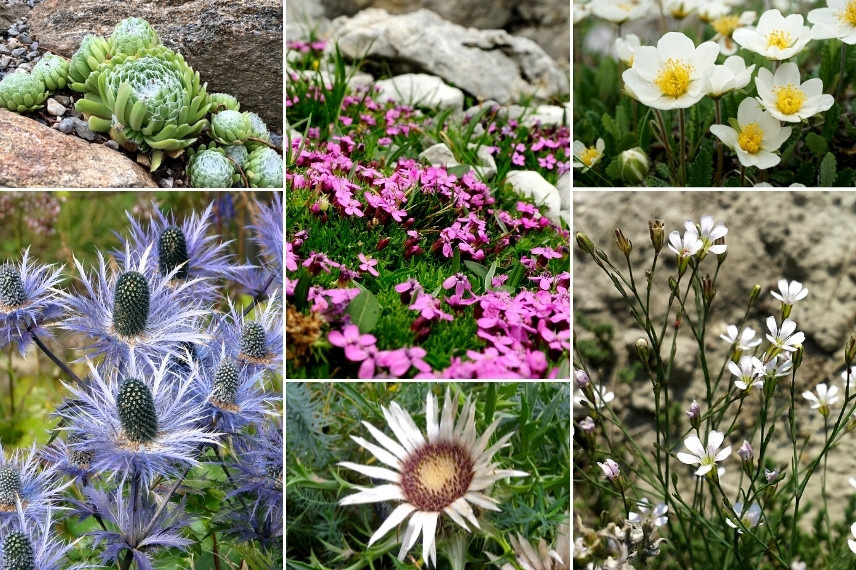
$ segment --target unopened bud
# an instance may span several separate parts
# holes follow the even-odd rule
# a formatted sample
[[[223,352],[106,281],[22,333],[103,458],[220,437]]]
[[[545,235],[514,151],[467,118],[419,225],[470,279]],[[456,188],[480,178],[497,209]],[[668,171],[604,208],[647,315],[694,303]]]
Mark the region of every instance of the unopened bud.
[[[595,248],[593,243],[589,237],[585,234],[581,232],[577,232],[575,237],[578,245],[583,251],[593,256]]]
[[[654,219],[649,221],[649,232],[652,244],[656,253],[657,252],[661,251],[664,244],[665,235],[664,228],[664,222],[659,219]]]
[[[745,439],[743,443],[738,450],[738,454],[744,462],[751,461],[754,455],[753,450],[751,446]]]
[[[761,286],[757,283],[753,288],[750,293],[749,300],[749,306],[752,306],[758,298],[760,294],[761,290]]]
[[[643,150],[639,147],[635,147],[624,151],[619,155],[619,174],[623,183],[629,186],[638,186],[644,181],[649,171],[649,162],[647,157]]]
[[[792,371],[795,371],[801,364],[803,359],[804,353],[804,346],[800,343],[793,345],[796,349],[793,353],[791,359],[793,364]]]
[[[603,471],[605,478],[614,483],[618,478],[620,474],[620,469],[618,464],[613,460],[608,457],[604,463],[598,462],[597,463]]]
[[[378,241],[378,242],[376,246],[376,251],[381,251],[387,247],[391,239],[387,238],[383,238]]]
[[[650,357],[650,351],[648,341],[643,338],[639,338],[635,344],[635,348],[640,359],[646,366],[649,361]]]
[[[696,400],[693,400],[688,411],[686,413],[692,426],[697,430],[699,429],[700,423],[701,418],[700,407]]]
[[[856,334],[851,334],[846,344],[845,349],[845,364],[849,367],[852,362],[856,356]]]
[[[709,305],[715,296],[716,292],[716,288],[714,287],[713,282],[709,274],[705,274],[707,275],[702,279],[702,293],[704,299]]]
[[[587,373],[583,369],[574,370],[574,377],[577,383],[578,387],[582,389],[589,385],[590,379]]]
[[[670,291],[677,292],[677,288],[678,286],[677,282],[673,277],[669,277],[669,280],[668,280]]]
[[[625,256],[629,258],[629,256],[632,250],[632,244],[630,240],[624,235],[621,229],[616,229],[615,234],[616,242],[619,248]]]
[[[596,424],[592,417],[588,416],[583,420],[579,422],[579,427],[586,433],[591,433],[596,429]]]

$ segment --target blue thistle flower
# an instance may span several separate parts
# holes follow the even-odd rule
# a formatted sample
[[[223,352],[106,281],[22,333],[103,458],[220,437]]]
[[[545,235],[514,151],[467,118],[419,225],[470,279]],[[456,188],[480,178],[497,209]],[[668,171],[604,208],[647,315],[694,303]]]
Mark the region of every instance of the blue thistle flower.
[[[54,465],[58,472],[71,478],[75,482],[87,483],[95,473],[91,465],[94,457],[94,451],[85,447],[86,436],[78,432],[68,432],[66,439],[58,437],[49,445],[42,449],[41,456],[48,464]],[[68,447],[72,444],[81,445],[82,449],[77,447],[73,450]]]
[[[154,360],[175,352],[180,343],[187,342],[194,343],[201,342],[204,338],[197,328],[199,318],[209,312],[199,307],[200,299],[192,299],[186,292],[199,283],[200,279],[191,279],[174,286],[170,282],[178,268],[165,275],[160,275],[150,263],[152,243],[139,256],[125,252],[122,271],[108,270],[104,256],[99,252],[99,268],[92,276],[86,273],[79,261],[75,260],[85,292],[84,295],[64,294],[71,314],[60,326],[65,329],[92,339],[92,343],[83,348],[89,351],[89,358],[104,354],[106,363],[117,365],[127,360],[132,347],[137,353]]]
[[[87,567],[82,565],[65,566],[66,553],[77,543],[67,544],[55,537],[53,531],[52,511],[48,507],[43,518],[36,520],[25,516],[19,500],[17,507],[17,524],[6,525],[0,535],[0,570],[79,570]]]
[[[104,543],[105,547],[101,555],[102,563],[115,565],[126,555],[124,551],[130,551],[137,568],[141,570],[155,570],[149,556],[162,548],[176,547],[181,549],[194,542],[181,536],[181,529],[189,525],[190,519],[185,513],[183,501],[179,503],[170,503],[158,514],[158,503],[153,494],[148,492],[144,484],[135,509],[131,493],[123,493],[124,482],[109,493],[94,487],[87,487],[85,493],[88,500],[84,502],[72,500],[76,507],[75,514],[82,517],[98,514],[108,526],[107,530],[97,529],[90,532],[96,545]]]
[[[262,385],[264,370],[255,370],[239,366],[237,362],[229,357],[225,344],[221,346],[220,353],[212,356],[213,363],[200,368],[195,376],[196,380],[193,389],[196,400],[203,403],[203,421],[207,427],[228,434],[234,434],[246,425],[262,423],[268,408],[265,406],[275,400],[275,396],[264,391]]]
[[[228,356],[234,359],[240,364],[255,370],[282,371],[283,333],[282,307],[275,293],[274,298],[266,303],[263,309],[258,304],[254,310],[255,317],[246,316],[229,301],[229,312],[213,323],[214,341],[224,343],[228,350]]]
[[[32,332],[47,338],[51,336],[50,329],[46,327],[61,316],[64,311],[64,304],[60,298],[59,292],[54,288],[61,280],[62,266],[49,265],[37,266],[29,256],[29,247],[23,252],[20,264],[6,263],[0,266],[0,349],[14,341],[22,357],[32,341]]]
[[[249,226],[255,233],[254,239],[267,259],[271,269],[276,276],[276,283],[283,283],[284,238],[283,231],[284,220],[283,215],[282,198],[279,192],[274,192],[272,201],[268,204],[256,202],[257,210],[253,216],[253,225]]]
[[[56,413],[66,421],[66,430],[83,437],[65,445],[72,452],[91,452],[91,469],[109,472],[109,477],[123,479],[139,474],[146,485],[157,475],[180,475],[182,467],[199,464],[197,457],[202,446],[217,444],[218,433],[209,433],[198,427],[202,416],[202,406],[192,398],[190,390],[196,379],[192,377],[184,381],[172,368],[167,357],[157,364],[143,357],[139,363],[133,354],[127,367],[96,367],[89,361],[89,382],[82,386],[66,386],[78,405],[64,407]]]
[[[29,520],[42,520],[46,515],[51,505],[70,483],[59,482],[57,468],[51,465],[40,469],[40,459],[34,443],[27,454],[19,448],[7,459],[1,444],[0,447],[0,527],[4,526],[18,518],[20,509],[23,516]]]

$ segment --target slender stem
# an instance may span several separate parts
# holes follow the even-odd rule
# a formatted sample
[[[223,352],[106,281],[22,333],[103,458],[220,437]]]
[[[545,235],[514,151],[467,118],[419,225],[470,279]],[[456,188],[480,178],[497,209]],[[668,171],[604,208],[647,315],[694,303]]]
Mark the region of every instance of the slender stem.
[[[180,478],[178,478],[160,504],[146,527],[140,535],[146,538],[155,525],[165,509],[170,500],[191,469],[190,465],[185,471]]]
[[[15,381],[15,376],[11,373],[12,367],[12,345],[10,344],[7,358],[8,364],[8,369],[10,372],[8,376],[9,384],[10,415],[13,419],[15,415],[14,387]]]
[[[120,569],[123,570],[127,570],[130,568],[133,558],[133,554],[132,550],[127,550],[125,557],[121,564]]]
[[[250,305],[243,311],[243,316],[245,316],[251,312],[256,305],[268,298],[266,292],[268,287],[272,284],[274,277],[272,274],[265,283],[262,288],[261,292],[256,295]]]
[[[79,384],[83,381],[60,359],[46,346],[34,331],[30,330],[30,334],[33,339],[39,348],[72,380]]]
[[[740,171],[740,187],[743,187],[745,182],[745,167],[741,164]]]
[[[823,503],[823,509],[825,514],[825,518],[827,535],[827,540],[831,540],[831,524],[828,505],[828,499],[826,486],[828,454],[827,453],[824,457],[821,488]],[[825,437],[828,441],[829,438],[829,418],[827,414],[824,418]]]
[[[686,143],[685,120],[685,111],[682,107],[679,111],[680,135],[680,168],[681,186],[687,186],[686,169]]]
[[[846,43],[842,41],[841,44],[841,50],[840,73],[839,82],[838,84],[836,101],[841,101],[843,87],[844,83],[845,67],[845,55]]]
[[[674,159],[672,155],[671,148],[668,135],[666,131],[665,124],[663,119],[662,114],[659,109],[654,109],[655,115],[657,116],[660,127],[661,134],[663,138],[663,143],[666,151],[667,157],[671,170],[674,170]]]
[[[216,457],[229,482],[233,488],[237,488],[232,479],[231,474],[224,463],[218,447],[212,446]],[[244,510],[247,511],[248,509],[243,497],[239,493],[238,497]]]
[[[132,480],[131,497],[132,501],[131,522],[131,532],[135,531],[137,524],[137,515],[139,499],[140,485],[140,473],[134,473]],[[136,536],[132,536],[132,547],[136,548],[138,541],[143,537]]]
[[[713,186],[719,186],[722,174],[723,156],[722,141],[717,137],[715,136],[717,148],[717,167]],[[718,97],[714,99],[715,111],[715,124],[721,124],[721,117],[720,98]]]

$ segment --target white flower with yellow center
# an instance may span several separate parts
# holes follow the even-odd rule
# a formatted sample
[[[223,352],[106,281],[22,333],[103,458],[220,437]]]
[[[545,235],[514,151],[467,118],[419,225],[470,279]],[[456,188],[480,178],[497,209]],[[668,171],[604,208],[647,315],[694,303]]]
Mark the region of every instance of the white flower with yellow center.
[[[641,46],[634,51],[634,65],[622,74],[625,83],[641,103],[653,108],[663,110],[686,108],[698,102],[705,94],[705,85],[707,76],[712,73],[719,50],[719,46],[713,42],[704,42],[696,48],[691,39],[679,32],[668,32],[659,40],[657,46]]]
[[[620,25],[628,21],[640,19],[649,13],[651,6],[647,0],[591,0],[590,5],[593,14],[600,18]]]
[[[735,30],[732,36],[735,42],[746,49],[752,51],[772,60],[786,60],[803,50],[812,37],[811,29],[804,25],[803,15],[794,14],[784,17],[778,9],[773,9],[765,12],[761,15],[757,27],[745,27]]]
[[[595,146],[588,147],[580,141],[574,141],[573,146],[573,167],[578,168],[583,168],[583,172],[591,168],[602,158],[605,147],[605,144],[602,138],[598,138]]]
[[[501,420],[495,420],[477,440],[475,424],[475,406],[468,397],[456,422],[458,396],[451,397],[447,388],[441,417],[438,423],[438,406],[436,397],[429,392],[426,405],[427,440],[408,413],[393,401],[388,409],[380,407],[397,442],[367,422],[362,422],[380,445],[373,444],[360,437],[351,436],[354,441],[390,468],[343,462],[338,464],[369,477],[391,482],[377,487],[359,488],[360,492],[341,499],[339,504],[346,505],[391,501],[402,501],[369,539],[370,546],[410,516],[398,557],[402,561],[422,533],[423,538],[422,559],[436,567],[436,546],[435,535],[440,515],[444,513],[468,532],[467,521],[477,528],[481,528],[471,505],[496,511],[498,501],[481,493],[499,479],[527,476],[523,471],[495,469],[498,465],[491,462],[492,456],[507,444],[514,432],[508,433],[491,446],[486,445]]]
[[[835,103],[832,95],[822,93],[823,87],[821,78],[812,78],[801,84],[798,66],[794,63],[789,62],[781,64],[774,74],[766,68],[761,68],[756,77],[755,82],[758,93],[758,100],[771,115],[779,120],[789,122],[799,122],[828,109]]]
[[[757,15],[755,11],[745,11],[739,16],[733,13],[722,14],[711,20],[711,25],[716,33],[711,40],[716,41],[720,46],[720,52],[724,55],[734,55],[737,51],[737,45],[733,39],[733,33],[739,28],[751,25],[754,21]]]
[[[706,23],[710,23],[722,16],[728,15],[733,10],[730,4],[721,0],[708,0],[701,3],[698,7],[696,11],[699,20]]]
[[[700,0],[664,0],[663,5],[664,9],[677,20],[680,20],[688,16],[696,11],[700,3]]]
[[[755,166],[761,169],[769,168],[778,164],[781,159],[778,155],[774,154],[789,137],[791,133],[791,127],[782,127],[779,121],[761,108],[757,100],[750,98],[746,98],[739,104],[737,120],[738,129],[723,125],[714,125],[710,127],[711,132],[736,153],[739,161],[744,166]]]
[[[615,44],[616,53],[619,60],[624,63],[629,67],[632,67],[633,63],[633,55],[636,48],[640,47],[641,41],[637,35],[629,33],[624,38],[620,37],[616,39]]]
[[[811,10],[807,16],[808,21],[814,24],[812,31],[812,39],[825,39],[838,38],[843,42],[851,45],[856,43],[856,0],[827,0],[827,7]]]
[[[743,88],[750,82],[752,73],[755,67],[754,64],[747,68],[745,60],[741,56],[733,55],[726,59],[723,65],[716,65],[712,74],[707,78],[705,90],[706,94],[713,98],[719,98],[730,91]]]

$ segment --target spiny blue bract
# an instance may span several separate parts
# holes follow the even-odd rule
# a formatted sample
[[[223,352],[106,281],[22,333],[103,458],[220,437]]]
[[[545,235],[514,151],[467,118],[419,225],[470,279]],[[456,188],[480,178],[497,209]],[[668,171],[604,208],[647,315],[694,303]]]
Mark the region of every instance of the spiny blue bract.
[[[14,307],[22,305],[27,300],[26,295],[23,289],[20,272],[15,268],[7,264],[0,267],[0,303],[9,307]]]
[[[241,352],[246,356],[260,360],[264,359],[268,356],[268,352],[265,331],[262,325],[257,322],[249,322],[244,325],[241,340]]]
[[[8,464],[0,468],[0,505],[9,506],[15,506],[17,495],[20,495],[22,487],[19,469],[14,465]]]
[[[216,404],[234,406],[236,401],[239,379],[238,370],[234,361],[227,359],[223,359],[220,363],[216,371],[214,379],[214,384],[211,395],[211,400]]]
[[[120,420],[129,440],[140,443],[146,443],[151,441],[155,438],[158,428],[158,420],[151,391],[145,383],[135,378],[126,378],[120,385],[116,400]]]
[[[181,229],[175,226],[164,229],[159,238],[158,245],[158,252],[159,270],[162,275],[167,275],[177,267],[179,268],[175,275],[175,278],[184,279],[188,278],[188,269],[187,265],[188,259],[187,245],[185,237]]]
[[[3,541],[2,552],[3,566],[4,570],[35,570],[35,558],[32,544],[28,536],[19,530],[11,530]]]
[[[115,290],[113,313],[113,324],[116,331],[122,336],[133,336],[142,332],[145,328],[149,313],[150,294],[148,284],[144,276],[138,272],[130,271],[122,274],[118,277]]]

